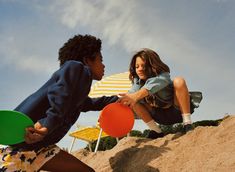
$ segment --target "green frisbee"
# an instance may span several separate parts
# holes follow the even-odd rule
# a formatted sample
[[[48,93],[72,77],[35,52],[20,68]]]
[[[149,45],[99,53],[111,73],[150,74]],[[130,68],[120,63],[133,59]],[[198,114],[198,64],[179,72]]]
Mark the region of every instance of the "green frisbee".
[[[34,125],[33,121],[27,116],[21,112],[9,110],[0,110],[0,144],[5,145],[10,145],[20,143],[24,141],[25,133],[25,128],[29,127]]]

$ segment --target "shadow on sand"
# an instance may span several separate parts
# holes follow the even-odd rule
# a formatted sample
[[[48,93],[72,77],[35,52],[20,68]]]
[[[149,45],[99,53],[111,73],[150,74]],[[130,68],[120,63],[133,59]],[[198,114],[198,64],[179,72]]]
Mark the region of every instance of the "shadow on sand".
[[[152,141],[148,139],[138,139],[140,140],[136,140],[136,145],[119,152],[109,159],[110,165],[114,172],[159,172],[159,170],[150,166],[149,164],[151,161],[156,159],[160,157],[163,153],[168,151],[171,149],[167,148],[168,140],[167,140],[160,146],[158,147],[150,145],[147,145],[139,147],[142,143],[146,143],[150,141]]]

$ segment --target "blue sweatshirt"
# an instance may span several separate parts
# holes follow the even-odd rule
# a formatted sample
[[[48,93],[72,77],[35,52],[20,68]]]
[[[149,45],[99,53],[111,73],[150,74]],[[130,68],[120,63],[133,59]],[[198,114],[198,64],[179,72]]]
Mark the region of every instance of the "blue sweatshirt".
[[[32,144],[21,143],[13,146],[14,147],[20,148],[28,150],[38,149],[54,144],[58,142],[64,137],[71,127],[77,120],[81,112],[101,110],[108,104],[116,101],[118,98],[117,96],[93,98],[88,97],[92,81],[92,75],[89,67],[85,66],[80,62],[71,60],[64,63],[40,89],[31,95],[22,102],[19,106],[14,109],[17,111],[19,111],[29,116],[35,123],[38,121],[45,127],[48,129],[48,133],[42,141]]]

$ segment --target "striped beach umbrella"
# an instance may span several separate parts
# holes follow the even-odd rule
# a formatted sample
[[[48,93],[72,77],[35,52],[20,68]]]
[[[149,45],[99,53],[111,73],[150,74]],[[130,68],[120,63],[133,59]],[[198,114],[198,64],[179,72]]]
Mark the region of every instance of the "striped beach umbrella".
[[[114,74],[103,78],[103,79],[95,83],[91,88],[89,95],[92,98],[104,96],[108,96],[117,95],[121,93],[127,93],[131,87],[132,85],[131,81],[129,79],[129,72],[124,72],[122,73]],[[141,119],[135,113],[135,119]]]
[[[127,93],[131,86],[131,82],[128,77],[129,77],[129,72],[125,72],[123,73],[113,74],[113,75],[105,77],[101,80],[96,82],[91,88],[89,95],[89,96],[93,98],[103,96],[107,96],[116,95],[120,93]]]

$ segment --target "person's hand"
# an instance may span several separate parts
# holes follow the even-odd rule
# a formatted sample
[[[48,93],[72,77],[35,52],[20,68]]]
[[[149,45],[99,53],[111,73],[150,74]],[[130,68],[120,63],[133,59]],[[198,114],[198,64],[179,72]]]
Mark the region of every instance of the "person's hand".
[[[119,94],[119,96],[121,96],[117,102],[119,102],[132,108],[133,110],[134,105],[140,100],[149,95],[149,91],[145,88],[141,88],[140,90],[133,93],[129,93]]]
[[[135,94],[133,93],[122,93],[124,94],[119,94],[119,96],[122,96],[118,99],[117,103],[118,102],[122,104],[131,107],[129,108],[133,108],[133,107],[137,102],[137,98]]]
[[[43,139],[48,132],[48,129],[47,128],[42,126],[39,122],[38,122],[34,124],[34,128],[32,127],[30,127],[26,128],[25,141],[28,144],[30,144],[38,142],[42,140],[43,140]]]

